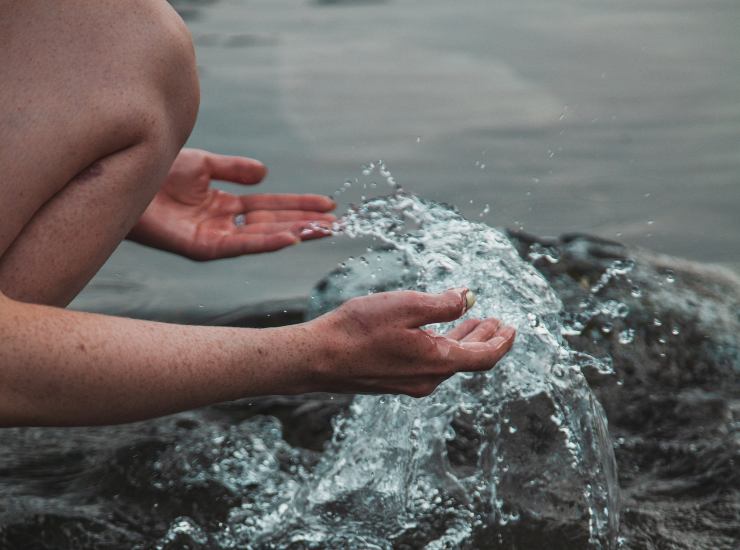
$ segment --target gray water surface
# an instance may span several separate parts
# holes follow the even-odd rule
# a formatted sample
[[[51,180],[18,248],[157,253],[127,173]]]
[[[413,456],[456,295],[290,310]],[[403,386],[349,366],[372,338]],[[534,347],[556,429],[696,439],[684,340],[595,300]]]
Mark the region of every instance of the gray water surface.
[[[616,3],[576,0],[541,2],[530,0],[391,0],[385,1],[213,0],[174,2],[190,26],[196,45],[202,83],[202,111],[189,145],[224,153],[249,155],[262,160],[272,169],[263,191],[333,193],[346,179],[358,176],[362,163],[383,158],[399,183],[426,198],[454,204],[472,219],[491,205],[483,220],[492,225],[520,228],[539,234],[585,232],[701,261],[740,268],[740,3],[734,0],[633,0]],[[246,303],[307,294],[313,283],[339,260],[364,249],[354,241],[328,239],[277,253],[201,265],[124,242],[74,307],[174,320],[206,318]],[[360,190],[341,195],[339,211],[360,200]]]

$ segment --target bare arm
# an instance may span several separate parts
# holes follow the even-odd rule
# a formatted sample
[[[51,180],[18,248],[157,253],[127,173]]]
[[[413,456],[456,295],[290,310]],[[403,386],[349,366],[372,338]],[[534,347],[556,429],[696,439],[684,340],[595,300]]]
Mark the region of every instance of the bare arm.
[[[69,425],[118,423],[138,420],[250,395],[309,391],[306,365],[318,360],[313,349],[308,349],[306,327],[301,325],[266,330],[184,326],[97,315],[17,302],[0,295],[0,425]]]
[[[464,291],[456,290],[437,295],[408,292],[384,293],[350,301],[339,309],[309,323],[271,329],[248,329],[182,326],[89,314],[13,301],[0,294],[0,425],[81,425],[129,422],[246,396],[326,391],[428,395],[445,379],[459,371],[490,369],[510,348],[515,332],[492,319],[467,322],[446,337],[417,328],[425,324],[453,320],[466,311]]]

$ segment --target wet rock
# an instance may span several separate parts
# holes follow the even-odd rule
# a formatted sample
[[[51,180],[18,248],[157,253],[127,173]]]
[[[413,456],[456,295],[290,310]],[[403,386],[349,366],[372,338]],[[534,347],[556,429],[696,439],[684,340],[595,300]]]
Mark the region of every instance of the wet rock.
[[[624,515],[621,531],[628,548],[667,543],[679,548],[730,548],[740,535],[740,468],[740,440],[737,429],[740,412],[740,354],[737,347],[740,330],[740,283],[733,273],[714,267],[700,265],[584,235],[568,235],[550,240],[512,231],[509,235],[521,256],[535,266],[551,284],[562,301],[567,338],[572,348],[610,361],[615,374],[606,376],[594,369],[585,372],[606,412],[618,463]],[[348,262],[319,282],[309,304],[309,316],[333,309],[352,296],[412,286],[416,276],[398,252],[386,250],[368,254],[366,262]],[[497,434],[499,451],[513,467],[526,463],[539,473],[548,469],[547,457],[563,445],[562,436],[546,422],[551,405],[545,395],[507,404],[510,421],[527,435],[507,441],[507,433]],[[453,424],[456,436],[447,443],[451,465],[458,470],[473,467],[475,451],[483,442],[464,415],[458,414]],[[538,526],[534,517],[493,532],[491,545],[521,544],[542,539],[553,543],[552,523]],[[553,486],[553,518],[563,518],[559,536],[584,541],[577,525],[576,495],[569,494],[569,487]],[[510,472],[499,484],[516,513],[527,509],[526,477],[533,477],[531,471]],[[702,522],[717,526],[697,536],[697,527]],[[657,517],[672,529],[655,529]],[[531,457],[542,456],[542,464],[533,463]]]
[[[624,509],[623,534],[631,546],[669,545],[676,548],[731,548],[740,537],[740,438],[737,433],[740,416],[740,281],[734,273],[712,266],[702,265],[581,235],[568,235],[552,241],[519,233],[511,235],[523,257],[529,257],[532,250],[550,249],[559,259],[553,263],[535,253],[534,264],[554,286],[569,316],[590,310],[581,333],[567,336],[572,346],[587,353],[610,356],[616,374],[608,377],[590,376],[590,382],[605,409],[616,452]],[[629,268],[622,274],[616,275],[594,293],[594,286],[615,262]],[[608,304],[623,303],[620,315],[613,315]],[[656,521],[671,528],[656,530]],[[697,528],[699,524],[715,526],[711,529]]]

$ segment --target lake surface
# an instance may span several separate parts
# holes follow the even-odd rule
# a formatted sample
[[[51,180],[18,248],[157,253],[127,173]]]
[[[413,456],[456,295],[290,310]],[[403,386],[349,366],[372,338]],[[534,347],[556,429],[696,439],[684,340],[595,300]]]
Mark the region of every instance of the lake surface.
[[[563,0],[558,2],[467,0],[312,1],[306,0],[215,0],[175,2],[194,35],[202,80],[202,107],[190,145],[223,153],[252,155],[272,169],[263,191],[331,193],[361,173],[361,164],[382,158],[402,186],[422,196],[455,205],[471,218],[491,209],[482,219],[492,225],[519,228],[538,234],[586,232],[670,254],[740,269],[740,4],[735,0],[636,0],[614,3]],[[164,319],[204,319],[247,303],[308,294],[312,284],[344,257],[364,251],[362,244],[344,239],[327,239],[278,253],[200,264],[124,242],[74,307]],[[340,212],[363,193],[355,187],[339,197]]]

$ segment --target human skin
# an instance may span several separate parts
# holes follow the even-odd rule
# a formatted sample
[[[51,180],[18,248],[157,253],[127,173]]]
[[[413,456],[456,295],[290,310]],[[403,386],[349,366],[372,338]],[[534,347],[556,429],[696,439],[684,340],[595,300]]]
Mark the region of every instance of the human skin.
[[[259,330],[171,325],[75,312],[62,309],[78,293],[125,237],[201,261],[275,250],[326,234],[315,227],[332,222],[333,201],[316,195],[232,195],[210,188],[213,178],[251,186],[260,182],[267,171],[258,161],[182,148],[196,120],[199,92],[191,39],[181,20],[164,0],[66,0],[62,2],[0,0],[0,47],[3,78],[0,87],[0,425],[77,425],[127,422],[245,396],[326,391],[426,395],[454,372],[492,368],[511,346],[515,332],[494,319],[469,320],[444,336],[420,328],[427,324],[454,320],[465,312],[465,289],[434,295],[412,292],[385,293],[354,300],[315,321],[289,327]],[[243,213],[246,225],[234,225],[234,215]]]

